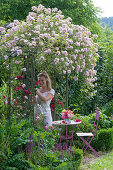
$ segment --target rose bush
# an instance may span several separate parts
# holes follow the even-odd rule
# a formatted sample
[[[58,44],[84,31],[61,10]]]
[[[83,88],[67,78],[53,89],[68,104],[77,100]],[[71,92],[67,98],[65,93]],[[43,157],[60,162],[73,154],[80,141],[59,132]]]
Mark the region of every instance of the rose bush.
[[[88,83],[91,84],[96,80],[95,76],[97,71],[93,69],[96,65],[96,58],[98,57],[97,50],[98,44],[93,42],[97,35],[92,36],[89,30],[83,26],[75,25],[71,24],[71,18],[64,19],[64,15],[61,15],[62,12],[55,8],[53,9],[46,9],[44,6],[40,5],[37,7],[31,7],[34,12],[30,12],[25,21],[20,22],[16,20],[12,23],[9,24],[10,28],[5,33],[3,28],[4,35],[1,39],[1,43],[2,47],[1,48],[5,50],[4,55],[5,60],[7,60],[9,56],[7,55],[6,50],[11,51],[12,55],[16,55],[15,59],[25,57],[25,51],[37,51],[36,61],[38,65],[42,65],[45,63],[49,64],[49,66],[54,65],[55,70],[61,70],[65,75],[67,71],[69,75],[74,69],[75,73],[74,79],[77,80],[79,75],[79,72],[83,72],[84,76],[85,76]],[[15,63],[18,64],[16,59]],[[27,60],[27,55],[26,58]],[[17,61],[20,62],[22,61]]]
[[[29,78],[29,74],[33,74],[29,70],[28,63],[31,67],[33,60],[34,67],[40,69],[45,68],[48,70],[52,70],[52,72],[62,73],[64,74],[68,73],[70,75],[73,71],[74,73],[73,79],[76,81],[79,79],[79,75],[84,77],[84,81],[87,83],[87,87],[89,86],[93,88],[96,84],[94,83],[96,80],[96,70],[94,69],[96,65],[96,61],[98,57],[98,45],[94,39],[97,38],[97,35],[91,35],[91,33],[88,29],[83,26],[75,25],[71,23],[71,18],[65,18],[61,11],[56,8],[51,9],[47,8],[40,4],[38,7],[33,6],[32,8],[33,12],[29,12],[29,14],[26,19],[26,21],[21,21],[15,20],[9,24],[9,28],[5,28],[1,27],[0,30],[2,34],[0,42],[2,59],[4,65],[6,65],[6,68],[9,69],[13,68],[13,73],[11,79],[12,86],[18,86],[18,82],[22,80],[26,77]],[[24,95],[32,93],[28,89],[28,84],[21,82],[20,85],[21,87],[23,83],[25,84]],[[23,90],[22,93],[23,96]]]

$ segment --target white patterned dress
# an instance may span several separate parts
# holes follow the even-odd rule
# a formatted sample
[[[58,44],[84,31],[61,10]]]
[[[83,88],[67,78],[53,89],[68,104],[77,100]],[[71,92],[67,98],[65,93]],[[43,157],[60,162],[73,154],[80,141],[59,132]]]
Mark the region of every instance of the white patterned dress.
[[[51,126],[52,124],[52,118],[50,104],[52,99],[45,102],[40,99],[38,95],[36,95],[36,105],[38,105],[39,103],[40,107],[36,107],[36,111],[35,112],[39,113],[40,115],[40,113],[44,115],[45,119],[44,121],[44,125]],[[51,91],[45,92],[43,93],[39,91],[41,94],[41,96],[42,94],[45,98],[49,92],[50,93],[53,95],[53,98],[55,93],[54,89],[49,90]]]

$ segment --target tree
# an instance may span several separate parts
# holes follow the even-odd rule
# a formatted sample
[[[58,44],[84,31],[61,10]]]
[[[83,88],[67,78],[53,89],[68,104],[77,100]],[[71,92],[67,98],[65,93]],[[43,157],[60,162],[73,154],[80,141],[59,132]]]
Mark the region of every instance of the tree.
[[[1,0],[0,3],[0,20],[4,20],[8,22],[15,20],[13,19],[23,20],[25,19],[28,14],[28,13],[30,10],[32,5],[30,0]]]
[[[21,20],[25,20],[26,16],[31,9],[32,6],[37,6],[40,4],[44,5],[47,8],[57,8],[62,11],[65,17],[70,17],[72,18],[72,22],[77,25],[83,25],[88,28],[93,28],[95,23],[97,22],[97,14],[101,11],[97,8],[95,7],[92,1],[93,0],[48,0],[27,0],[1,0],[0,7],[0,12],[1,10],[0,16],[0,20],[12,21],[15,19]]]
[[[113,41],[112,43],[113,37],[113,32],[110,28],[106,27],[103,29],[102,30],[103,34],[99,43],[99,53],[100,57],[98,61],[96,69],[97,69],[97,78],[98,76],[97,83],[98,83],[97,90],[97,94],[95,100],[98,104],[102,106],[108,102],[112,100],[113,96]]]

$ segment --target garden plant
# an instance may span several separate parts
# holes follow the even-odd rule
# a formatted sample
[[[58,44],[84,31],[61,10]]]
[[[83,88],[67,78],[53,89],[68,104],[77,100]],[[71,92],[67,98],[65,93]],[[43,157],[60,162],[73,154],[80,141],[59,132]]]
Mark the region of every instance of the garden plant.
[[[0,167],[5,170],[10,169],[49,169],[74,169],[78,169],[80,165],[83,155],[81,148],[82,148],[82,143],[74,135],[74,140],[76,148],[70,147],[66,149],[62,142],[61,146],[55,147],[59,139],[59,130],[55,127],[52,126],[48,127],[43,125],[43,116],[38,113],[34,114],[34,106],[35,104],[34,97],[36,93],[35,91],[38,87],[37,74],[42,70],[46,70],[50,75],[53,81],[53,85],[56,89],[56,93],[55,98],[52,99],[51,109],[55,115],[55,119],[61,119],[61,112],[66,109],[65,92],[65,86],[66,82],[65,77],[67,76],[69,85],[70,85],[68,90],[70,99],[69,103],[69,107],[73,112],[73,120],[80,120],[84,123],[81,123],[77,130],[83,131],[90,130],[92,127],[95,116],[94,110],[97,100],[94,104],[92,103],[93,108],[88,109],[86,106],[84,110],[85,99],[87,99],[87,103],[99,93],[96,91],[97,85],[97,77],[99,77],[99,72],[97,73],[99,63],[96,65],[100,60],[98,52],[97,34],[92,34],[89,29],[82,25],[75,25],[70,17],[65,17],[62,13],[62,11],[55,8],[46,8],[41,4],[37,7],[32,5],[32,12],[30,12],[24,21],[15,20],[8,24],[0,27],[0,53],[2,66],[1,70],[3,74],[1,90],[1,99],[0,132]],[[112,116],[112,100],[101,109],[100,118],[97,136],[95,138],[93,142],[94,147],[99,151],[109,151],[113,146],[113,120],[109,117]],[[73,90],[76,85],[77,102],[78,104],[73,103],[74,94]],[[107,59],[107,68],[109,63]],[[83,114],[85,109],[86,115]],[[110,140],[109,145],[108,144],[108,139]],[[110,86],[110,80],[109,82],[109,88]],[[88,114],[92,110],[92,113]]]

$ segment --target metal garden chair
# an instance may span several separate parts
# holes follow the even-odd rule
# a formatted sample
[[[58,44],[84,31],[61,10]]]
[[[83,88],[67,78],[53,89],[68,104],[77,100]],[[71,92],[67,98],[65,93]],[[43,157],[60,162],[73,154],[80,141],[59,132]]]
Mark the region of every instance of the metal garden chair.
[[[91,133],[76,133],[79,138],[84,142],[84,145],[82,149],[83,151],[83,155],[85,153],[88,148],[89,148],[99,157],[98,153],[97,152],[90,144],[94,137],[97,131],[99,121],[99,117],[100,111],[96,110],[96,115],[94,123],[93,128]],[[87,137],[87,140],[84,139],[84,137]]]

